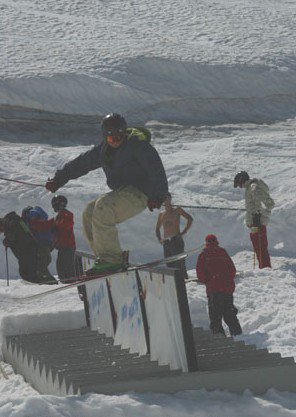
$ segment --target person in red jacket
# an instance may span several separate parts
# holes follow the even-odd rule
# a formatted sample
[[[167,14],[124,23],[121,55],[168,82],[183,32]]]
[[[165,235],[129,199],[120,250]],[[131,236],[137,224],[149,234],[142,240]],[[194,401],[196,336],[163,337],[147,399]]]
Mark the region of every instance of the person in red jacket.
[[[57,195],[52,198],[51,204],[54,210],[57,214],[57,216],[48,220],[40,220],[32,219],[30,225],[33,230],[42,231],[52,230],[54,234],[54,248],[58,250],[56,265],[58,275],[61,281],[62,282],[69,283],[71,278],[81,275],[82,271],[81,265],[76,259],[75,254],[76,246],[73,228],[74,224],[74,218],[73,213],[66,209],[67,203],[67,198],[61,195]]]
[[[207,293],[210,324],[210,328],[213,334],[221,334],[225,335],[224,329],[222,323],[222,318],[228,327],[231,335],[238,335],[242,333],[241,327],[237,317],[238,310],[233,303],[233,294],[235,287],[234,281],[236,272],[235,265],[225,249],[221,248],[215,235],[210,234],[205,237],[205,247],[198,257],[196,267],[196,272],[199,282],[205,284]]]

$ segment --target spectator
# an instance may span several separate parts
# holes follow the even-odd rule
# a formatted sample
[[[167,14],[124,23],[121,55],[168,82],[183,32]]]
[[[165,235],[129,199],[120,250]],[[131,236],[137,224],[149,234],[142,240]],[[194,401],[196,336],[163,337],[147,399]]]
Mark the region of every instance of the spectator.
[[[233,293],[235,289],[235,285],[234,281],[236,270],[233,262],[225,249],[221,248],[215,235],[210,234],[205,237],[205,247],[198,257],[196,267],[196,272],[199,282],[205,284],[208,298],[208,307],[210,323],[210,328],[213,334],[219,334],[226,335],[222,323],[222,318],[228,327],[231,335],[238,335],[242,333],[241,327],[237,317],[238,310],[233,303]]]
[[[22,279],[30,283],[43,284],[56,284],[56,280],[52,277],[41,273],[37,271],[38,257],[38,243],[27,225],[21,217],[14,212],[10,212],[1,219],[0,233],[4,233],[5,238],[3,242],[6,248],[10,248],[15,257],[17,258],[19,266],[19,272]]]
[[[175,255],[184,252],[184,242],[183,237],[192,225],[193,219],[189,214],[180,207],[172,207],[172,197],[169,192],[164,202],[165,210],[159,214],[156,226],[156,235],[159,241],[163,245],[164,255],[166,257]],[[179,261],[169,263],[168,266],[176,268],[181,270],[184,279],[188,278],[185,261],[184,259]],[[180,222],[181,216],[185,218],[187,223],[182,232],[180,229]],[[160,230],[162,226],[163,230],[163,239]]]
[[[34,231],[31,227],[31,221],[34,219],[41,219],[45,220],[48,219],[48,215],[42,208],[38,206],[33,207],[28,205],[22,212],[22,218],[30,229],[37,243],[38,248],[37,257],[37,275],[46,281],[47,279],[50,283],[53,279],[55,284],[56,281],[50,273],[48,269],[52,259],[51,254],[53,247],[53,235],[51,231],[41,232]]]
[[[38,233],[51,232],[53,233],[53,242],[54,248],[58,250],[56,265],[58,275],[60,280],[65,283],[78,280],[76,277],[82,275],[82,269],[81,260],[76,259],[75,254],[76,246],[74,233],[73,229],[74,225],[74,217],[72,212],[66,209],[68,201],[66,197],[62,195],[57,195],[52,198],[51,203],[54,210],[57,213],[56,217],[49,219],[33,219],[30,221],[30,225],[33,231]]]
[[[269,221],[271,212],[275,205],[274,200],[270,197],[268,185],[263,180],[255,178],[251,179],[246,171],[241,171],[234,177],[234,187],[245,188],[245,200],[246,216],[245,221],[247,226],[250,230],[250,237],[259,265],[260,269],[268,267],[271,267],[270,256],[269,257],[268,246],[267,231],[266,227]]]

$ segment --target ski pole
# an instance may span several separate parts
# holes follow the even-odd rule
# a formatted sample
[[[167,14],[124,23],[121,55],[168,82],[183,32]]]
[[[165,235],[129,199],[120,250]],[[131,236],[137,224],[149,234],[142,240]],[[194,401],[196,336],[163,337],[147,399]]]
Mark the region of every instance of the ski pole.
[[[24,181],[16,180],[0,177],[0,180],[6,181],[13,182],[17,183],[31,186],[36,187],[45,187],[45,185],[43,184],[36,184]]]
[[[255,249],[254,247],[253,252],[253,269],[255,269],[256,256]]]
[[[6,257],[6,265],[7,281],[7,286],[9,286],[9,271],[8,256],[8,249],[9,248],[5,247]]]
[[[181,204],[177,205],[175,204],[171,206],[176,207],[188,208],[197,209],[213,209],[224,210],[241,211],[246,211],[246,209],[240,208],[235,208],[221,207],[209,206],[205,206],[183,205]]]

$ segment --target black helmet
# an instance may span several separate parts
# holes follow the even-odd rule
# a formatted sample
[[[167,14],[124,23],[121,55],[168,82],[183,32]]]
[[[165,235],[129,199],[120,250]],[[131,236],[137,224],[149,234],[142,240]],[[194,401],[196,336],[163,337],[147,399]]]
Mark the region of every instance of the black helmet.
[[[122,136],[126,133],[127,125],[125,118],[121,115],[116,113],[111,113],[107,115],[106,115],[103,120],[101,125],[103,136],[106,137],[109,135],[112,136]]]
[[[237,188],[239,186],[244,184],[250,178],[247,172],[245,171],[241,171],[235,175],[234,182],[234,187]]]
[[[52,198],[51,203],[53,208],[57,213],[57,211],[65,209],[67,205],[67,201],[68,202],[66,197],[61,195],[56,195]]]

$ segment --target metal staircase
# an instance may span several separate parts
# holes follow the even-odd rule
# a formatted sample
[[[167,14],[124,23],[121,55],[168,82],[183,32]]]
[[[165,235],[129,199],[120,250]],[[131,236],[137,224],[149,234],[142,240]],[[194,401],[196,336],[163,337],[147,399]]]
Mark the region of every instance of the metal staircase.
[[[39,392],[58,395],[79,394],[87,392],[100,392],[97,388],[104,384],[120,383],[124,386],[124,380],[141,380],[147,378],[159,378],[169,375],[173,376],[181,374],[180,370],[171,371],[168,366],[159,366],[156,361],[151,361],[149,355],[140,356],[136,354],[132,354],[126,349],[113,345],[113,340],[86,328],[74,330],[50,332],[7,337],[3,353],[6,361],[12,364],[16,372],[23,374],[26,380],[32,384]]]
[[[250,368],[287,365],[295,365],[294,360],[292,357],[282,358],[279,353],[269,353],[267,349],[257,349],[255,345],[247,345],[242,341],[236,341],[231,337],[226,338],[222,335],[214,335],[209,331],[204,330],[201,328],[194,328],[193,332],[199,371],[213,371],[224,370],[222,371]]]
[[[4,360],[11,363],[16,372],[22,374],[29,383],[41,393],[57,395],[79,395],[89,392],[111,394],[129,391],[149,392],[175,392],[180,390],[205,388],[210,389],[228,389],[232,391],[239,392],[247,388],[259,393],[272,386],[279,389],[290,390],[296,379],[296,368],[293,358],[283,358],[277,353],[270,353],[265,349],[258,349],[254,346],[219,335],[214,335],[200,328],[193,328],[194,343],[197,355],[198,371],[184,374],[181,370],[170,370],[168,366],[161,366],[155,361],[150,361],[150,355],[139,356],[113,344],[113,340],[86,328],[82,329],[50,332],[12,336],[8,336],[3,346]]]

